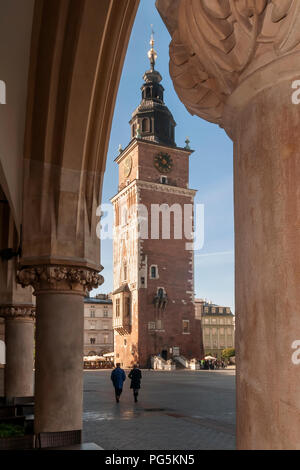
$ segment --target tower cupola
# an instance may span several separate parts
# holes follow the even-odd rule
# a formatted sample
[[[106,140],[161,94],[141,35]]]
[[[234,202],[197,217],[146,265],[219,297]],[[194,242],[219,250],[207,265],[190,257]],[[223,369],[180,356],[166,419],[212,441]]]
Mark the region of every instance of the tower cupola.
[[[148,56],[150,63],[150,69],[146,71],[143,77],[144,82],[141,88],[142,94],[142,99],[140,104],[133,113],[130,123],[131,127],[131,137],[151,141],[162,144],[166,144],[172,146],[176,146],[175,141],[175,133],[174,131],[176,124],[171,113],[164,102],[164,89],[161,84],[162,78],[161,74],[155,69],[157,54],[154,48],[154,33],[152,32],[150,43],[151,48],[148,52]]]

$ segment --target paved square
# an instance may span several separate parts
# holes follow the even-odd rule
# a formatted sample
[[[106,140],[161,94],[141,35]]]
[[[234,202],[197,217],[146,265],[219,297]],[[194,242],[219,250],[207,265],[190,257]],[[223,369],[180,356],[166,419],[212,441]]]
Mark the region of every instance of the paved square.
[[[83,438],[84,442],[94,442],[107,450],[111,449],[116,450],[162,450],[235,449],[235,371],[231,370],[219,371],[184,371],[164,372],[143,370],[142,386],[137,404],[134,403],[129,378],[125,382],[123,392],[119,405],[115,403],[114,392],[110,378],[111,371],[84,371],[84,395]]]

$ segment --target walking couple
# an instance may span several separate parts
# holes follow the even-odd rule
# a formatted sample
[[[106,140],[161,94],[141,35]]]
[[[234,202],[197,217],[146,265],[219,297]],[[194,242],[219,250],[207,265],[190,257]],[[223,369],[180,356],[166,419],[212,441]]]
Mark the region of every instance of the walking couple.
[[[111,380],[112,380],[115,391],[116,402],[118,403],[123,389],[123,384],[126,379],[125,371],[120,367],[120,363],[116,363],[116,368],[112,371],[111,376]],[[135,363],[128,376],[131,380],[130,388],[134,390],[133,391],[134,401],[137,402],[138,392],[139,392],[142,375],[140,370]]]

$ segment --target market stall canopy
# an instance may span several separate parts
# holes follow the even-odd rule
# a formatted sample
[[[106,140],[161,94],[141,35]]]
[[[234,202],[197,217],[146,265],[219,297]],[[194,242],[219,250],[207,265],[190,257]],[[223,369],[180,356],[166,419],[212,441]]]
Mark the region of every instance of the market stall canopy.
[[[102,360],[106,359],[102,356],[97,356],[98,355],[94,356],[84,356],[84,361],[92,361]]]

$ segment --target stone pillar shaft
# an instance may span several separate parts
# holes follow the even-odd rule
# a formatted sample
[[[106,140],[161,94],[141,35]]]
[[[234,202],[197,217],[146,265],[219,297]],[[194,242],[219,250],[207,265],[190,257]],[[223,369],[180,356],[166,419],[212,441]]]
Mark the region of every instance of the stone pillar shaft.
[[[33,371],[34,365],[34,312],[35,310],[33,306],[6,306],[1,308],[1,315],[5,315],[5,331],[6,353],[6,360],[4,377],[5,395],[7,399],[18,397],[33,396],[34,392],[33,388],[34,380],[34,375]]]
[[[35,433],[76,430],[80,430],[82,426],[83,376],[83,299],[82,295],[67,294],[54,292],[37,293],[37,325],[36,346],[37,350],[36,365],[36,385],[35,396],[36,400],[35,413]]]
[[[237,444],[239,449],[299,449],[300,411],[299,393],[300,367],[292,362],[293,342],[300,339],[300,253],[299,249],[300,231],[299,217],[300,213],[300,161],[299,106],[291,104],[292,80],[287,80],[256,95],[239,114],[235,131],[234,168],[235,193],[236,301],[237,395]]]
[[[299,102],[300,56],[300,3],[296,0],[211,1],[203,0],[156,0],[157,7],[172,36],[170,47],[170,73],[178,95],[190,112],[223,127],[234,143],[235,252],[237,392],[237,445],[239,449],[300,449],[300,405],[299,392],[300,370],[299,352],[300,340],[300,221],[300,161],[299,150],[300,106]]]
[[[22,269],[18,274],[19,281],[23,286],[30,285],[34,287],[36,298],[36,362],[35,385],[35,433],[66,433],[72,431],[80,431],[82,427],[83,377],[83,338],[84,314],[83,297],[87,290],[97,287],[103,282],[103,278],[92,269],[67,266],[51,266],[47,265]]]

